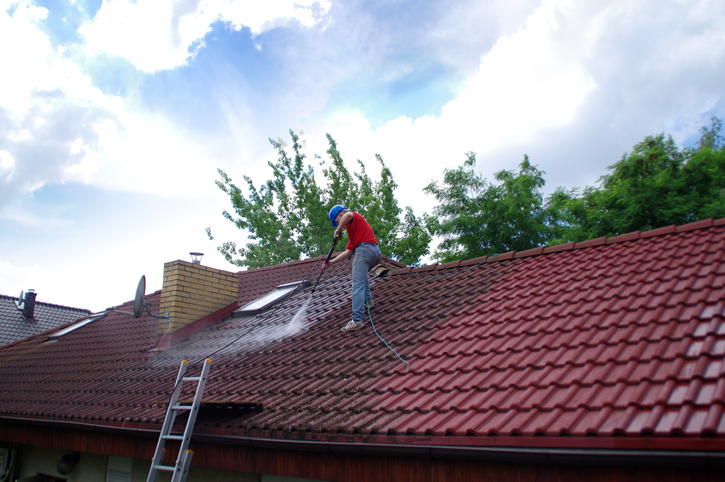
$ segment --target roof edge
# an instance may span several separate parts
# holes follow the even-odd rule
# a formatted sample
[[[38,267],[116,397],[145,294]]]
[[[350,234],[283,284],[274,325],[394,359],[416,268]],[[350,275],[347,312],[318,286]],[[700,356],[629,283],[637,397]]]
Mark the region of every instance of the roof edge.
[[[511,462],[575,464],[597,464],[644,465],[725,468],[725,453],[722,449],[694,450],[691,445],[694,439],[684,439],[682,450],[627,448],[582,448],[582,441],[590,439],[577,437],[567,438],[567,446],[541,446],[543,437],[522,437],[517,439],[515,444],[499,446],[495,443],[488,445],[443,445],[446,437],[423,438],[423,443],[400,443],[396,440],[385,443],[365,441],[348,442],[340,441],[317,441],[264,438],[223,435],[193,434],[194,440],[203,443],[219,443],[241,445],[257,448],[285,450],[323,452],[338,454],[421,456],[436,458],[470,458]],[[638,439],[640,445],[652,447],[651,438],[629,438],[630,442]],[[513,439],[517,437],[500,437],[504,439]],[[532,442],[536,447],[525,446]],[[457,439],[465,437],[450,437]]]
[[[92,315],[93,311],[86,308],[78,308],[65,305],[35,300],[36,307],[38,305],[43,305],[48,307],[59,308],[71,311],[77,312],[81,312]],[[17,300],[19,299],[15,296],[0,294],[0,299],[5,298],[9,300]]]
[[[709,218],[683,225],[672,225],[645,231],[640,230],[611,237],[601,237],[579,242],[572,242],[551,246],[542,246],[523,251],[511,251],[490,256],[484,256],[468,260],[459,260],[442,264],[435,263],[415,268],[407,268],[390,271],[389,275],[396,275],[414,272],[427,272],[493,262],[497,262],[574,250],[597,246],[626,242],[641,239],[714,227],[725,226],[725,218],[715,219]]]
[[[329,255],[326,253],[321,255],[284,263],[279,263],[274,265],[237,271],[235,274],[239,275],[243,275],[247,273],[262,271],[267,271],[277,269],[285,269],[291,266],[309,264],[326,258]],[[380,264],[391,265],[395,268],[400,269],[408,269],[408,267],[403,263],[394,260],[383,254],[383,258]]]
[[[329,446],[350,447],[383,447],[389,451],[397,447],[406,447],[410,450],[417,448],[471,449],[477,451],[504,451],[510,449],[530,451],[549,451],[564,450],[601,452],[659,453],[712,455],[725,461],[725,438],[694,436],[542,436],[490,436],[486,435],[474,436],[431,435],[357,434],[342,433],[298,432],[292,433],[263,431],[250,435],[229,434],[225,429],[219,427],[217,433],[194,432],[193,436],[195,440],[210,442],[238,443],[277,446],[287,445],[294,446],[308,445],[312,448]],[[57,427],[110,432],[158,435],[161,425],[128,420],[98,423],[90,421],[52,419],[4,414],[0,414],[0,422],[27,424],[43,427]]]

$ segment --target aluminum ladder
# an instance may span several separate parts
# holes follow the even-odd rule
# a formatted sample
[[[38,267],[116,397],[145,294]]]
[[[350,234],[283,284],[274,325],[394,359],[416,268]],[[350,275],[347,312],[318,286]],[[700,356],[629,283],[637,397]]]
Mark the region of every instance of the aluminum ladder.
[[[200,376],[196,377],[184,377],[190,365],[186,361],[182,361],[176,381],[170,399],[158,442],[146,482],[156,482],[160,471],[173,472],[171,482],[185,482],[193,454],[188,448],[204,390],[211,367],[211,359],[205,359]],[[164,446],[167,440],[176,440],[181,442],[175,465],[171,466],[162,464],[166,450]],[[196,392],[191,405],[179,403],[183,382],[197,381]],[[181,411],[189,411],[184,434],[175,434],[171,432],[177,415]]]

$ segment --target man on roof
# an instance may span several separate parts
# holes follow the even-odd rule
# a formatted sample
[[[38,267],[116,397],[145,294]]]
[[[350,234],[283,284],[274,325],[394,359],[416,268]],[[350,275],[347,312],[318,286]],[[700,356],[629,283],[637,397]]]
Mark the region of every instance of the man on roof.
[[[326,269],[330,265],[346,260],[354,254],[352,265],[352,320],[342,327],[342,331],[354,331],[363,327],[366,323],[365,306],[372,309],[373,303],[368,276],[369,271],[380,262],[382,255],[373,231],[371,227],[361,214],[351,211],[341,205],[334,205],[329,213],[332,226],[336,228],[335,235],[337,239],[342,239],[342,229],[347,230],[348,238],[347,249],[328,263],[323,263],[322,270]]]

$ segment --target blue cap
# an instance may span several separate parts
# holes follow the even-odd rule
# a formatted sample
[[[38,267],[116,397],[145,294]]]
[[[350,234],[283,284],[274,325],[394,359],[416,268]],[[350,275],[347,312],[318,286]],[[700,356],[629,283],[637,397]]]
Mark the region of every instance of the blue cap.
[[[329,217],[331,221],[333,227],[337,227],[338,225],[335,221],[335,219],[340,212],[340,211],[348,209],[344,206],[339,204],[334,206],[333,206],[329,212]]]

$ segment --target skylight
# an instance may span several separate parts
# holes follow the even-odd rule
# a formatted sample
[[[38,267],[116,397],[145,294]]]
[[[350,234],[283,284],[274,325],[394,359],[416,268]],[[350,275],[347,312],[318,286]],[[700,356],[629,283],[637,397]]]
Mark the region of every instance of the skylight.
[[[310,283],[306,280],[288,283],[277,286],[274,290],[239,308],[235,312],[235,314],[255,314],[264,310],[293,292],[295,290],[302,285],[307,285]]]
[[[58,339],[72,332],[98,320],[106,316],[107,313],[103,313],[95,314],[91,315],[85,319],[74,324],[49,335],[49,340]]]

